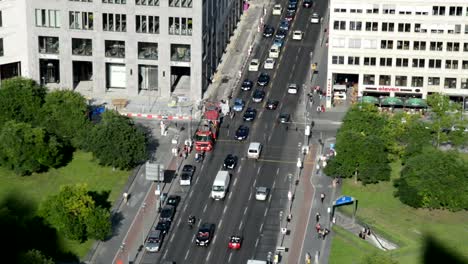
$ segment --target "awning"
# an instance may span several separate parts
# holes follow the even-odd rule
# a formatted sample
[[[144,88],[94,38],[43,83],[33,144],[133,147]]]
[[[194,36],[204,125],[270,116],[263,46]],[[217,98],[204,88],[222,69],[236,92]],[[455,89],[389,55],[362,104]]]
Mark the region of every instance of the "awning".
[[[369,96],[364,96],[361,98],[361,102],[364,103],[374,104],[378,105],[379,103],[379,99],[377,97]]]
[[[405,107],[424,108],[427,108],[427,103],[424,99],[418,98],[411,98],[407,100],[406,100],[404,104]]]
[[[403,106],[404,104],[403,100],[401,98],[397,97],[386,97],[382,99],[380,103],[383,106]]]

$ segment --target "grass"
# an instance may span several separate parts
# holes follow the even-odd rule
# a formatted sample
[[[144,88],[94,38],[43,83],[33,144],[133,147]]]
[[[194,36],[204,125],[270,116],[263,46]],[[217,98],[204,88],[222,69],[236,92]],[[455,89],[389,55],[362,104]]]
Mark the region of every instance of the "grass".
[[[468,211],[454,212],[435,210],[415,209],[405,205],[393,196],[395,189],[390,181],[373,185],[363,186],[359,183],[355,184],[352,179],[343,181],[342,194],[353,196],[359,200],[359,207],[357,213],[358,218],[372,227],[374,231],[397,243],[400,248],[386,253],[391,255],[402,264],[417,264],[422,263],[422,245],[426,235],[431,235],[444,244],[452,251],[468,259],[468,252],[466,248],[468,241]],[[347,239],[341,233],[346,232],[342,229],[335,237],[332,244],[332,250],[329,263],[355,263],[356,256],[363,257],[356,252],[356,241]],[[400,165],[396,163],[392,165],[392,179],[399,177]],[[344,211],[351,212],[351,207],[343,208]],[[348,250],[352,254],[347,254]],[[466,154],[464,158],[468,158]]]
[[[331,247],[331,255],[329,260],[329,264],[355,264],[360,263],[361,259],[367,254],[379,251],[379,250],[357,236],[338,226],[333,226],[333,241]]]
[[[47,196],[59,192],[60,186],[68,184],[82,183],[86,183],[91,191],[110,191],[109,197],[109,201],[114,202],[118,197],[123,187],[126,183],[129,175],[129,171],[112,170],[112,168],[100,166],[92,160],[91,154],[77,151],[74,154],[73,160],[66,166],[58,169],[52,169],[45,173],[22,177],[15,174],[10,171],[0,168],[0,201],[8,194],[12,192],[19,196],[31,201],[36,208]],[[63,239],[63,247],[81,258],[85,256],[94,241],[88,241],[82,244],[65,239]]]

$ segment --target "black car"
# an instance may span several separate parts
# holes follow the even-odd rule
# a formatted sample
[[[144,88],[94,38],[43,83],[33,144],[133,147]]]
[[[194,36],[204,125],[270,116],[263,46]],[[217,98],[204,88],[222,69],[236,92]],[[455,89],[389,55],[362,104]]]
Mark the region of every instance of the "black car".
[[[237,163],[238,157],[231,154],[228,154],[225,159],[224,161],[223,168],[226,169],[234,169]]]
[[[303,0],[303,6],[304,8],[308,8],[312,7],[312,0]]]
[[[172,221],[174,217],[175,213],[175,208],[172,206],[167,205],[161,210],[160,217],[160,221]]]
[[[196,245],[201,246],[208,246],[211,241],[212,237],[213,238],[215,226],[214,224],[204,223],[200,226],[200,227],[197,233],[196,238]]]
[[[257,83],[260,86],[267,86],[270,80],[270,76],[269,75],[265,73],[261,73],[258,78]]]
[[[272,37],[275,31],[273,27],[269,25],[265,25],[264,28],[263,32],[263,36],[267,38]]]
[[[265,92],[262,90],[257,89],[257,91],[256,89],[252,97],[252,98],[254,102],[258,103],[262,102],[265,96]]]
[[[162,234],[167,234],[169,231],[171,224],[171,222],[169,221],[161,221],[156,225],[155,230],[159,230],[164,233]]]
[[[287,8],[287,12],[291,12],[295,13],[297,8],[297,4],[290,3]]]
[[[290,114],[285,113],[281,113],[279,116],[279,118],[278,118],[280,123],[288,123],[290,119]]]
[[[287,31],[282,29],[279,29],[276,33],[275,37],[280,39],[284,39],[287,35]]]
[[[180,201],[181,197],[177,195],[170,195],[167,199],[167,205],[175,206],[174,207],[175,209],[178,205]]]
[[[279,101],[277,100],[268,100],[265,107],[267,108],[265,109],[274,110],[278,107],[279,103]]]
[[[253,85],[253,81],[249,80],[250,79],[246,79],[242,82],[241,89],[241,90],[246,91],[248,91],[252,89]]]
[[[243,120],[246,121],[253,121],[255,118],[257,113],[256,109],[255,109],[248,107],[243,116]]]
[[[235,138],[240,141],[247,139],[249,132],[249,128],[247,126],[241,125],[237,130],[235,134]]]

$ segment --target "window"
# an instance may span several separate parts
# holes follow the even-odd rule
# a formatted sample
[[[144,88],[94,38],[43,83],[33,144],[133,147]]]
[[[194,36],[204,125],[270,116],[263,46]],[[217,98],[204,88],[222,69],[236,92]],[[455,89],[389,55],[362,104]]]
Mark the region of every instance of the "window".
[[[382,23],[382,27],[381,27],[383,32],[394,32],[394,23],[390,23],[384,22]]]
[[[444,16],[445,14],[445,6],[433,6],[432,11],[432,15],[437,16]]]
[[[135,26],[136,24],[136,29],[135,29],[137,33],[142,33],[159,34],[160,25],[158,16],[137,15],[136,16],[136,21]]]
[[[429,77],[428,80],[428,85],[440,85],[440,78],[438,77]]]
[[[335,38],[333,39],[332,40],[332,47],[344,48],[345,46],[345,39],[343,38]]]
[[[459,6],[450,6],[449,9],[449,16],[462,16],[462,10],[463,8]]]
[[[415,68],[424,68],[425,66],[425,59],[412,59],[412,67]]]
[[[376,58],[374,57],[364,57],[364,65],[369,66],[375,66],[376,64]]]
[[[428,12],[418,11],[416,11],[415,14],[418,15],[428,15]]]
[[[458,60],[445,60],[445,69],[458,69]]]
[[[393,49],[393,40],[381,40],[381,49]]]
[[[367,28],[364,30],[369,31],[378,31],[378,22],[366,22],[365,27]]]
[[[126,14],[121,14],[103,13],[103,30],[105,31],[126,32]]]
[[[422,27],[420,23],[415,23],[414,28],[414,32],[419,33],[427,33],[427,29],[426,28],[422,28]]]
[[[191,8],[193,0],[169,0],[169,6],[172,7],[182,7]]]
[[[340,8],[335,8],[334,11],[336,13],[346,13],[346,9]]]
[[[461,78],[461,89],[468,89],[468,78]]]
[[[428,62],[429,68],[441,68],[441,64],[442,60],[438,59],[429,59],[429,64]]]
[[[424,41],[414,41],[413,45],[413,49],[416,50],[426,50],[426,42]]]
[[[407,58],[397,58],[396,61],[396,66],[399,67],[408,67],[409,63],[409,59]]]
[[[409,23],[398,23],[398,32],[411,32],[411,24]]]
[[[358,31],[362,30],[362,22],[358,21],[350,21],[350,30],[354,31]]]
[[[175,61],[190,62],[191,58],[190,45],[182,44],[171,44],[171,61]]]
[[[126,0],[102,0],[103,3],[116,4],[126,4]]]
[[[395,86],[407,86],[407,76],[395,76]]]
[[[361,39],[349,39],[349,48],[357,48],[357,49],[361,48]],[[343,42],[344,44],[344,39]],[[344,48],[344,45],[343,46]]]
[[[366,9],[366,13],[369,14],[378,14],[379,12],[379,7],[378,5],[374,5],[374,7],[372,9],[368,8],[370,9]]]
[[[431,41],[430,44],[430,50],[433,51],[442,51],[443,49],[443,42],[435,42]]]
[[[398,40],[397,43],[397,49],[400,50],[409,50],[410,42],[411,41],[404,41]]]
[[[364,39],[363,42],[363,48],[368,49],[377,49],[378,47],[378,43],[376,39]]]
[[[380,58],[380,66],[391,67],[392,65],[392,58]]]
[[[356,56],[348,56],[348,65],[360,65],[360,57]]]
[[[455,89],[456,87],[456,82],[457,84],[456,78],[444,78],[444,88],[447,89]]]
[[[0,56],[3,56],[4,54],[3,39],[4,38],[0,38]]]
[[[468,52],[468,43],[463,43],[463,50],[464,52]]]
[[[70,0],[68,1],[82,2],[92,2],[92,0]]]
[[[456,42],[447,42],[446,45],[446,51],[458,52],[460,48],[460,43]]]
[[[336,30],[346,30],[346,21],[334,21],[334,27],[332,27]]]
[[[157,60],[158,58],[158,43],[140,42],[138,42],[138,59],[144,59],[153,60]]]
[[[125,43],[124,41],[110,40],[105,40],[105,55],[106,57],[119,58],[125,58]]]
[[[368,85],[375,85],[375,75],[371,75],[365,74],[363,76],[363,84]]]
[[[389,75],[380,75],[379,78],[379,85],[387,85],[385,86],[391,85],[391,76]]]
[[[150,6],[159,6],[159,0],[135,0],[135,4],[137,5]]]
[[[59,54],[59,39],[58,37],[40,36],[38,38],[39,41],[38,45],[39,49],[39,53],[44,54]]]
[[[332,56],[332,64],[344,64],[344,56]]]
[[[192,35],[192,18],[188,18],[182,17],[183,18],[177,17],[169,17],[169,34],[174,35]]]
[[[413,76],[411,79],[411,87],[423,87],[423,79],[425,79],[421,76]]]
[[[393,5],[383,5],[383,14],[395,14],[395,6]]]
[[[72,38],[72,53],[73,55],[86,56],[92,56],[92,39],[88,39]]]
[[[91,12],[86,12],[70,11],[69,14],[69,28],[72,29],[89,30],[93,30],[93,13]]]
[[[40,27],[44,27],[59,28],[60,26],[60,14],[59,10],[36,9],[35,9],[35,16],[36,26]]]
[[[3,25],[2,12],[0,9],[0,27],[4,26]]]
[[[361,9],[350,9],[350,13],[361,13],[364,11]]]

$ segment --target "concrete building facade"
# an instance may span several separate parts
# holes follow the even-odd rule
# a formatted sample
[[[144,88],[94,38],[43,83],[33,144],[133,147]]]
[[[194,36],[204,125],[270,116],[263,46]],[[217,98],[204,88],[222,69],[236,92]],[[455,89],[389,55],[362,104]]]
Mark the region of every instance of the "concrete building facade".
[[[107,96],[117,98],[141,96],[152,96],[166,98],[177,95],[186,97],[190,100],[200,100],[204,91],[209,85],[223,53],[242,13],[242,0],[205,0],[201,1],[189,0],[2,0],[0,4],[1,17],[0,34],[0,78],[5,79],[14,76],[23,76],[31,78],[53,89],[73,89],[89,96]]]
[[[429,0],[394,1],[376,0],[331,0],[330,5],[327,91],[328,99],[333,96],[333,85],[346,82],[358,84],[358,95],[426,98],[428,94],[436,92],[447,94],[462,101],[468,94],[468,0],[449,0],[445,1]]]

